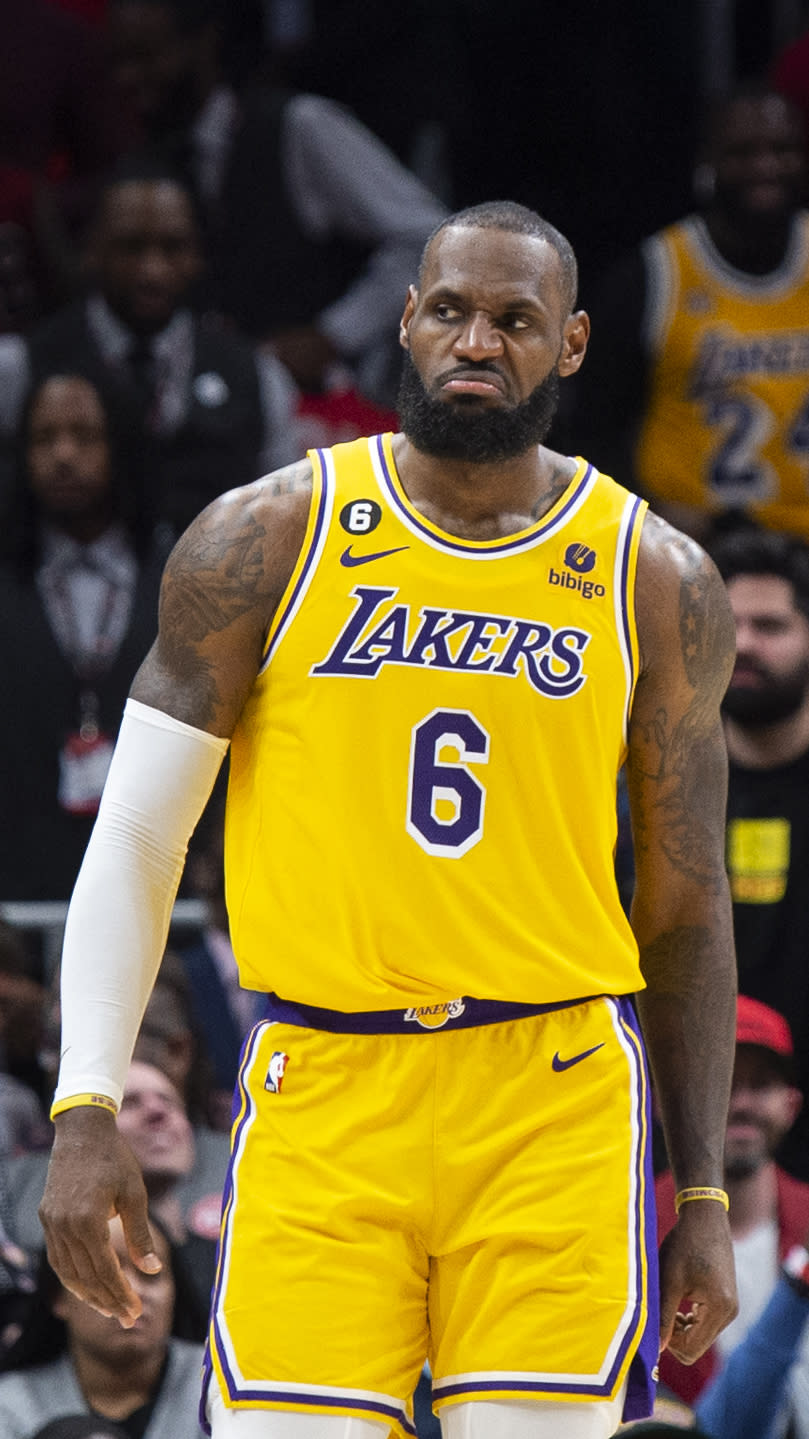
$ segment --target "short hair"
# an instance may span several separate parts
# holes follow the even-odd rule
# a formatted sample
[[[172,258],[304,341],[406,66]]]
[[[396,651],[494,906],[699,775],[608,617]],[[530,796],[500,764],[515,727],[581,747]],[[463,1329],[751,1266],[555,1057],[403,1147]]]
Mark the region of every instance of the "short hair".
[[[469,206],[448,216],[435,227],[426,241],[419,268],[419,284],[421,281],[426,259],[433,242],[441,232],[449,228],[469,228],[498,230],[510,233],[527,235],[544,241],[555,250],[561,266],[565,301],[569,310],[574,308],[578,289],[578,267],[574,251],[569,241],[557,228],[534,211],[514,201],[498,200]]]
[[[721,536],[708,549],[725,583],[741,575],[775,576],[790,582],[794,592],[796,607],[809,619],[809,546],[796,537],[780,532],[748,525]]]
[[[739,104],[763,104],[771,100],[779,101],[793,117],[805,137],[805,124],[801,111],[792,99],[774,88],[766,76],[751,76],[725,90],[710,96],[704,105],[701,124],[702,148],[710,151],[714,148],[731,111]]]
[[[92,211],[92,219],[97,227],[100,223],[110,193],[121,186],[129,184],[173,185],[184,193],[188,200],[200,244],[205,225],[204,213],[200,196],[191,176],[158,146],[130,151],[118,158],[102,176],[97,186]]]

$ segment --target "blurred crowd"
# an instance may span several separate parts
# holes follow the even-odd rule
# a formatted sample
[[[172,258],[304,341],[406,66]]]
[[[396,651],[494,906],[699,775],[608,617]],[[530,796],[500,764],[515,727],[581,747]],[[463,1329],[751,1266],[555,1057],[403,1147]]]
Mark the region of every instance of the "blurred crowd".
[[[397,427],[398,319],[426,237],[449,209],[488,198],[514,198],[543,212],[574,242],[594,334],[582,374],[566,384],[550,444],[593,460],[709,549],[726,583],[737,625],[738,658],[724,707],[730,772],[727,836],[741,995],[725,1168],[741,1301],[739,1318],[693,1369],[663,1358],[660,1413],[637,1434],[688,1429],[718,1439],[809,1439],[809,568],[809,6],[793,5],[790,35],[775,23],[779,6],[743,7],[726,90],[704,83],[699,5],[570,0],[560,23],[554,7],[464,0],[52,0],[0,1],[5,46],[0,54],[0,649],[4,678],[0,738],[0,1439],[198,1439],[198,1375],[227,1164],[231,1101],[243,1038],[261,1013],[262,996],[240,989],[228,933],[222,874],[223,790],[218,786],[193,842],[180,895],[197,901],[201,922],[173,931],[137,1042],[118,1123],[142,1166],[163,1273],[130,1275],[144,1297],[144,1318],[129,1332],[76,1303],[47,1266],[37,1216],[51,1138],[48,1112],[59,1056],[59,975],[43,912],[68,900],[96,812],[127,690],[155,634],[160,574],[172,543],[210,499],[326,444]],[[632,846],[624,791],[618,786],[615,866],[624,903],[632,903]],[[656,1162],[659,1232],[674,1224],[673,1189],[661,1140]],[[420,1439],[436,1439],[424,1378],[414,1408]]]

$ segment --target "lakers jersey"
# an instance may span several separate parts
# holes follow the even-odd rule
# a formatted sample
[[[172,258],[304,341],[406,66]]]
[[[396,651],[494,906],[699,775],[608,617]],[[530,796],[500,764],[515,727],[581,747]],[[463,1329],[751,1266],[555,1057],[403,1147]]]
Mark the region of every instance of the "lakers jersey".
[[[634,939],[619,901],[613,870],[616,777],[625,753],[627,722],[638,665],[633,590],[644,503],[580,460],[574,479],[552,509],[528,530],[478,543],[441,531],[410,504],[396,472],[389,434],[313,452],[314,490],[304,544],[269,634],[265,658],[233,737],[226,826],[226,881],[232,936],[243,985],[344,1012],[396,1008],[440,1016],[459,995],[542,1004],[642,988]]]
[[[715,250],[703,220],[693,215],[650,238],[644,246],[648,291],[646,343],[651,363],[649,398],[636,453],[636,474],[640,488],[650,496],[713,511],[742,507],[763,524],[797,533],[809,541],[809,216],[796,217],[788,253],[780,269],[760,277],[734,270]]]

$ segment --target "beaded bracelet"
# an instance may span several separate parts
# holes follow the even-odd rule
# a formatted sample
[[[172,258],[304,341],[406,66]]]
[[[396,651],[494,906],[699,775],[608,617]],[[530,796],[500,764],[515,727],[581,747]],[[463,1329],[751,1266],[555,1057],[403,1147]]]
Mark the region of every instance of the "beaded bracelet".
[[[727,1212],[729,1208],[729,1196],[723,1189],[712,1187],[690,1187],[679,1191],[675,1197],[675,1211],[678,1215],[683,1203],[694,1200],[708,1199],[720,1202]]]

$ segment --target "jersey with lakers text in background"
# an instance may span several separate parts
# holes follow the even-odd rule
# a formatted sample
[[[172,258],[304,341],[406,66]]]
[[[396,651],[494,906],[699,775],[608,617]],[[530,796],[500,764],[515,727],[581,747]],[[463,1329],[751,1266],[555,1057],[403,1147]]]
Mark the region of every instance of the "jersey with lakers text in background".
[[[809,538],[809,216],[802,213],[795,218],[790,246],[782,266],[767,275],[753,276],[734,269],[716,252],[703,219],[692,215],[647,240],[644,247],[648,291],[645,342],[651,366],[649,395],[634,460],[638,486],[647,495],[713,512],[737,508],[750,512],[760,523]]]
[[[550,511],[527,530],[479,543],[442,532],[411,505],[397,475],[389,434],[313,452],[314,486],[305,542],[269,634],[265,660],[233,736],[226,827],[226,879],[232,937],[243,984],[307,1004],[349,1012],[402,1008],[445,1019],[449,1002],[464,996],[542,1004],[642,988],[636,948],[615,884],[616,777],[625,754],[628,715],[638,668],[633,586],[644,503],[581,460],[571,483]]]

